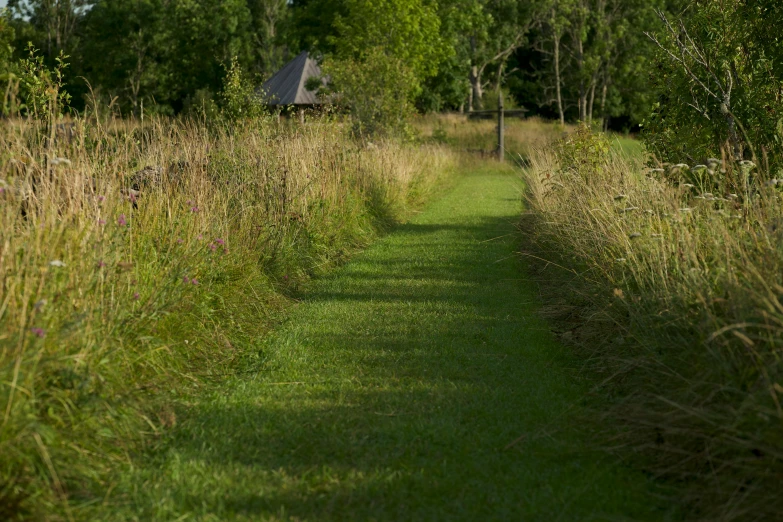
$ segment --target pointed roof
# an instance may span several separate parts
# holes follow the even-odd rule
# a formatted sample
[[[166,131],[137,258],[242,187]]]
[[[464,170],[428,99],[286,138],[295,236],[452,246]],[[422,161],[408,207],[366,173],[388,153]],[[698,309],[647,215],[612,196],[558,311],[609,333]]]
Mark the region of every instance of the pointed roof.
[[[262,89],[267,102],[271,105],[318,105],[323,103],[317,96],[316,91],[308,91],[305,87],[307,80],[312,77],[321,78],[321,71],[316,61],[310,58],[308,52],[305,51],[289,62],[262,85]]]

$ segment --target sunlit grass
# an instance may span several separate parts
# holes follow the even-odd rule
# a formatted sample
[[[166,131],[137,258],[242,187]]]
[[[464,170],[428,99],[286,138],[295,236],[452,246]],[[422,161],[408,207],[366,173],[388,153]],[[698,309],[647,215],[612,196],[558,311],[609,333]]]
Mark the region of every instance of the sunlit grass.
[[[142,441],[154,439],[177,423],[172,399],[244,364],[264,357],[259,340],[271,320],[309,278],[328,269],[402,217],[442,181],[453,164],[453,155],[438,146],[411,147],[384,141],[366,149],[347,138],[341,124],[325,120],[298,126],[259,120],[230,126],[159,120],[137,123],[76,121],[72,140],[30,122],[6,121],[0,130],[0,362],[0,518],[26,515],[35,518],[68,518],[70,506],[100,498],[113,488],[112,476],[131,465]]]

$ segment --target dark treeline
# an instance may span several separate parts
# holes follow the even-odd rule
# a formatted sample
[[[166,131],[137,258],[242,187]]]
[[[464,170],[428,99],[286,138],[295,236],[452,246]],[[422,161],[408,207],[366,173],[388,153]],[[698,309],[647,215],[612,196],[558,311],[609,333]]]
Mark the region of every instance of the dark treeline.
[[[660,25],[654,7],[677,13],[676,6],[666,0],[442,0],[438,2],[421,0],[180,0],[11,0],[2,23],[0,62],[27,57],[30,43],[51,67],[61,52],[68,57],[65,78],[73,109],[81,110],[94,99],[112,104],[124,114],[138,113],[143,102],[147,110],[173,115],[216,99],[228,65],[234,57],[253,81],[262,81],[303,49],[323,57],[366,46],[371,30],[357,35],[345,30],[353,20],[371,25],[377,21],[360,19],[372,15],[364,3],[401,13],[399,23],[406,23],[405,13],[418,13],[417,18],[435,15],[434,23],[420,28],[434,33],[428,47],[440,50],[423,57],[430,66],[413,71],[420,76],[412,94],[419,111],[463,110],[491,108],[497,103],[496,86],[502,85],[509,104],[525,107],[530,113],[564,121],[615,122],[618,127],[630,127],[642,121],[651,106],[648,65],[656,47],[644,33]]]

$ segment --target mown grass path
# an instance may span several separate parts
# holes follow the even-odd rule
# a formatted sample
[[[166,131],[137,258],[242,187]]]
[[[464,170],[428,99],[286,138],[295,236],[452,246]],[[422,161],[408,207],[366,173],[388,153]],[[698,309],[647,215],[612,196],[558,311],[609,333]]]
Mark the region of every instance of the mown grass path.
[[[578,419],[579,403],[589,386],[578,379],[574,363],[535,316],[534,292],[524,279],[520,260],[514,254],[517,239],[514,228],[521,211],[521,187],[512,172],[487,169],[463,177],[449,194],[314,287],[288,319],[266,342],[268,361],[258,374],[235,377],[192,405],[149,469],[139,470],[133,510],[141,518],[204,520],[540,520],[662,520],[645,478],[590,451],[590,433],[572,424]],[[507,445],[525,433],[525,440],[506,450]]]

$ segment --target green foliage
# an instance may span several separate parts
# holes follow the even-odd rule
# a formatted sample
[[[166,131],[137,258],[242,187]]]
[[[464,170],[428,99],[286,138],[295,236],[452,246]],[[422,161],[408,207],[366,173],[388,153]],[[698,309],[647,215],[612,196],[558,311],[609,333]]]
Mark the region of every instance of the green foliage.
[[[264,112],[264,106],[262,98],[256,92],[255,84],[244,74],[237,58],[233,58],[227,69],[223,87],[220,95],[222,112],[223,116],[231,121],[256,118]]]
[[[411,69],[400,58],[388,55],[381,47],[363,51],[361,58],[331,59],[324,62],[324,68],[331,76],[334,87],[339,91],[339,100],[349,106],[354,123],[353,132],[357,137],[371,137],[384,134],[389,135],[404,136],[408,134],[407,120],[413,109],[411,101],[418,85],[417,78]]]
[[[33,45],[29,43],[28,50],[28,57],[20,61],[17,67],[19,92],[22,103],[18,108],[25,114],[38,119],[49,120],[67,110],[71,97],[69,93],[63,89],[63,74],[68,65],[65,61],[68,57],[61,53],[55,60],[56,66],[50,70],[44,63],[44,59]]]
[[[593,132],[589,127],[582,125],[575,131],[569,134],[557,142],[554,147],[559,161],[560,168],[578,176],[583,179],[594,176],[602,169],[606,167],[611,156],[611,144],[605,134]]]
[[[420,0],[346,0],[347,16],[337,16],[335,23],[339,35],[330,39],[336,53],[323,64],[325,72],[331,75],[334,87],[345,104],[349,106],[355,121],[354,132],[363,136],[384,133],[400,134],[405,132],[407,117],[412,109],[412,102],[421,90],[422,80],[437,73],[437,66],[449,53],[439,33],[439,19],[433,6]]]
[[[649,148],[661,161],[701,163],[707,158],[724,156],[734,161],[751,158],[771,176],[775,176],[783,164],[783,101],[779,95],[783,86],[783,45],[771,29],[783,23],[783,4],[775,0],[755,0],[748,2],[737,0],[702,0],[685,12],[681,22],[673,17],[666,21],[670,25],[655,36],[661,46],[649,76],[656,90],[658,99],[645,125],[645,139]]]

